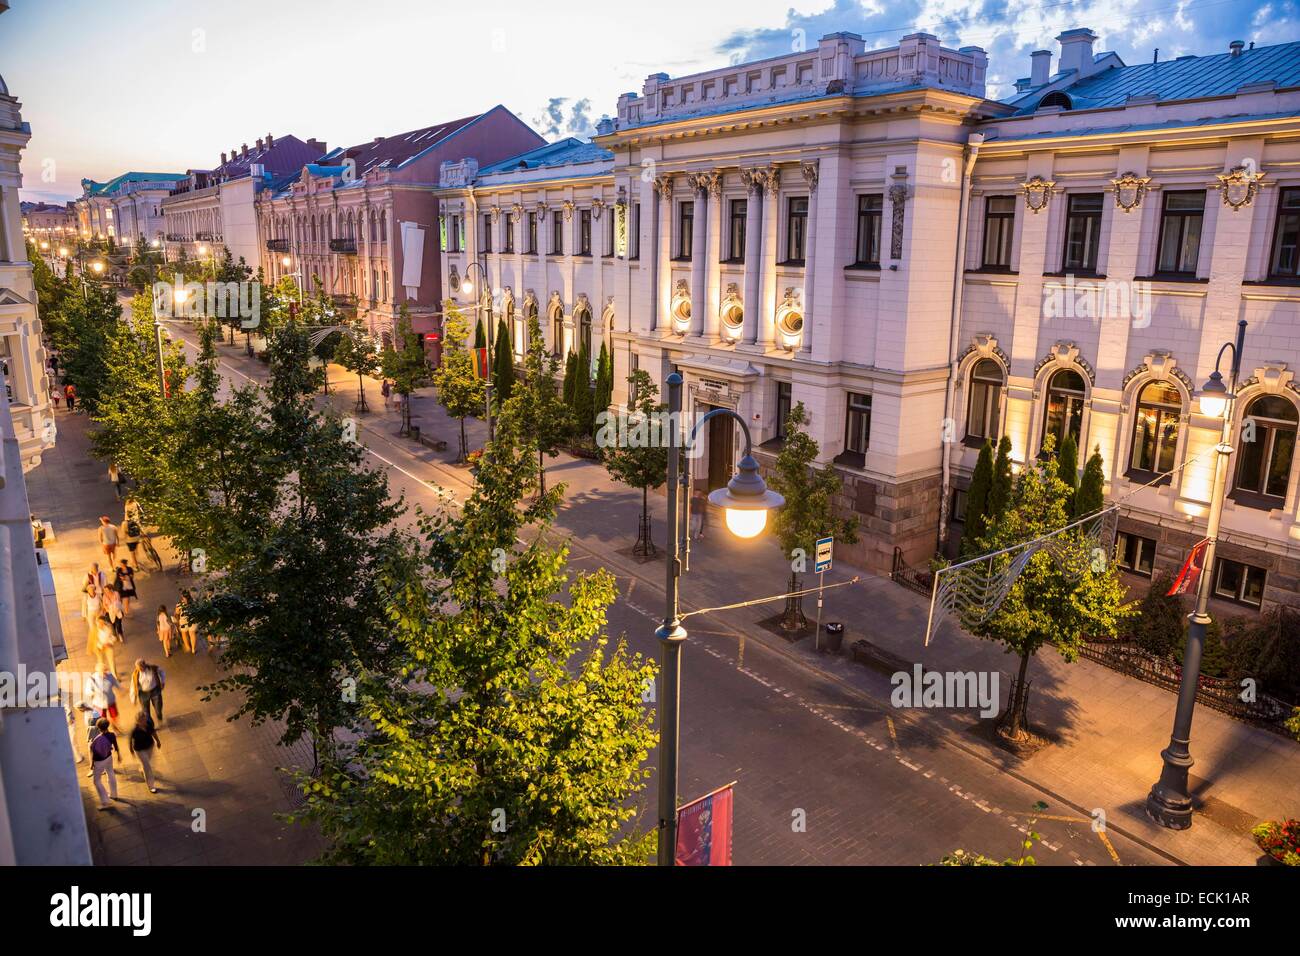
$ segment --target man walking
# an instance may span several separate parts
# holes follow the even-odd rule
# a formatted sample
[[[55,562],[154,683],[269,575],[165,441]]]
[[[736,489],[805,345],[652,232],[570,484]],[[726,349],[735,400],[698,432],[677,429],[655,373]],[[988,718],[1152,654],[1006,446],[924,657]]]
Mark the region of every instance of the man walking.
[[[93,783],[99,797],[98,810],[106,810],[111,806],[110,801],[118,798],[116,778],[113,761],[114,752],[120,760],[120,749],[115,735],[110,728],[110,721],[102,716],[95,724],[100,733],[90,743]],[[100,777],[107,774],[109,789],[107,794]]]
[[[66,401],[68,410],[71,413],[75,411],[77,396],[76,388],[73,384],[69,383],[64,386],[64,397]]]
[[[104,554],[108,561],[108,565],[111,569],[116,563],[115,554],[119,538],[118,528],[111,522],[109,516],[100,516],[100,526],[98,530],[98,539]]]
[[[131,700],[138,704],[143,714],[149,715],[151,707],[158,723],[163,722],[163,689],[165,685],[165,672],[162,667],[154,665],[142,658],[137,660],[129,682]]]

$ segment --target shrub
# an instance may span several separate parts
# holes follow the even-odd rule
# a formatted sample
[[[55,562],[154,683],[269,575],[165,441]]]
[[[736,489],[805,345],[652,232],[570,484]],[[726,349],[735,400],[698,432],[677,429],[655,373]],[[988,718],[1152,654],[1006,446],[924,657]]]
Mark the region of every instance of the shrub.
[[[1269,821],[1258,825],[1252,829],[1252,834],[1261,849],[1276,860],[1288,866],[1300,866],[1300,820],[1288,818],[1285,822]]]

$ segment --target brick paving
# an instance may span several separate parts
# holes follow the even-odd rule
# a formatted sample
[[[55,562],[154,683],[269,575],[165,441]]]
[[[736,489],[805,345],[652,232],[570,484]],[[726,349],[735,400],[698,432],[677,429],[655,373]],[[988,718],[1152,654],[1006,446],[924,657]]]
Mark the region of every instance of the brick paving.
[[[175,605],[179,584],[174,554],[159,542],[165,572],[137,572],[138,602],[133,602],[125,624],[125,645],[118,650],[119,679],[125,684],[137,656],[161,664],[165,668],[164,720],[159,729],[162,746],[153,761],[160,793],[150,794],[123,735],[118,736],[124,759],[117,761],[119,798],[109,810],[99,811],[87,763],[78,764],[95,863],[102,864],[294,864],[317,856],[322,843],[312,829],[278,820],[276,815],[292,809],[293,789],[277,767],[311,767],[310,747],[302,742],[289,749],[278,746],[276,726],[226,721],[236,705],[229,697],[203,703],[198,687],[219,677],[218,665],[201,641],[197,656],[175,652],[166,660],[153,628],[158,604]],[[60,668],[82,674],[94,670],[80,605],[80,582],[91,561],[101,558],[95,535],[101,513],[119,523],[123,513],[104,465],[89,457],[86,416],[58,411],[58,443],[26,477],[32,510],[54,526],[58,540],[47,547],[58,593],[60,617],[70,657]],[[124,688],[117,698],[123,730],[133,722],[135,709]],[[84,753],[84,731],[78,728],[74,745]]]

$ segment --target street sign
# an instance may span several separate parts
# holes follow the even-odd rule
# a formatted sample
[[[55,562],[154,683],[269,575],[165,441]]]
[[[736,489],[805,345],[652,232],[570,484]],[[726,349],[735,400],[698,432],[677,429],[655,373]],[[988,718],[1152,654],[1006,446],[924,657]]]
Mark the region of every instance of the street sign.
[[[832,569],[833,537],[820,538],[816,543],[814,573],[820,573]]]

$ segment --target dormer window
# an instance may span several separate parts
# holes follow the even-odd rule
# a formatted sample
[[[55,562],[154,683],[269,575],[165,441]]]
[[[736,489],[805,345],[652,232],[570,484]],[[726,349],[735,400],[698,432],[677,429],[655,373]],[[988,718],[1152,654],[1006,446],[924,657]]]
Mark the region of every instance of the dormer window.
[[[1038,105],[1038,109],[1050,107],[1058,107],[1064,110],[1070,110],[1072,106],[1071,98],[1063,92],[1059,91],[1054,91],[1049,93],[1040,100]]]

